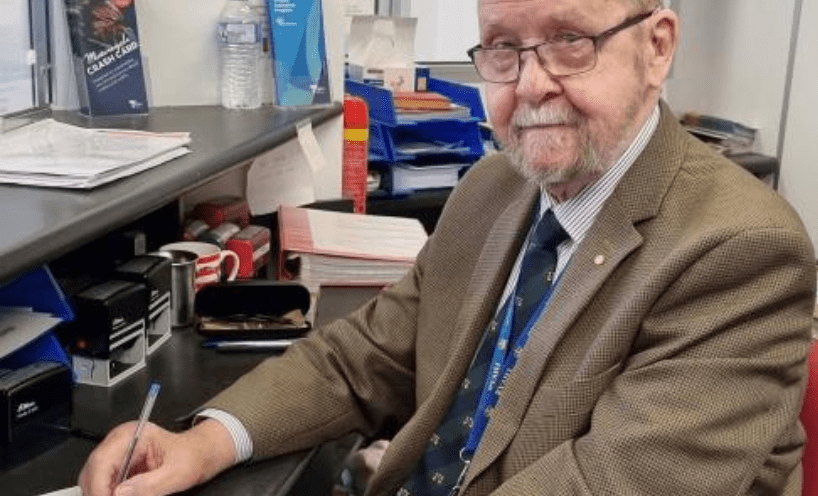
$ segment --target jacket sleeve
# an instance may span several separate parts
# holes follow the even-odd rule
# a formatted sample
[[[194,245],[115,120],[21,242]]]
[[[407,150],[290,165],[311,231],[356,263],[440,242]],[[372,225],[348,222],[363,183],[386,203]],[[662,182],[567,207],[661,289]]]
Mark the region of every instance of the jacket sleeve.
[[[541,456],[500,486],[493,495],[589,495],[691,495],[784,494],[798,486],[798,469],[804,440],[797,420],[806,380],[806,359],[810,341],[815,288],[814,255],[805,234],[781,228],[762,228],[736,234],[687,264],[676,279],[662,289],[641,324],[627,360],[600,396],[592,412],[587,431]]]
[[[354,431],[370,435],[386,423],[404,422],[414,409],[414,341],[419,287],[425,247],[418,256],[415,266],[404,278],[347,317],[312,331],[307,338],[292,346],[281,356],[268,359],[211,400],[205,407],[219,408],[235,416],[248,430],[254,446],[253,460],[311,447]]]

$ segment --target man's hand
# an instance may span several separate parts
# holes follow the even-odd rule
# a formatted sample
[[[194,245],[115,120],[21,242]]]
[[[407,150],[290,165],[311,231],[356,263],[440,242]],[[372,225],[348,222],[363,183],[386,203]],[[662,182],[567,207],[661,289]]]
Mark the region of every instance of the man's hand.
[[[152,424],[146,424],[135,450],[130,475],[120,486],[115,486],[121,464],[136,426],[135,422],[126,423],[113,429],[98,447],[91,453],[80,474],[79,484],[85,496],[162,496],[181,491],[211,479],[217,474],[235,463],[235,450],[232,438],[226,428],[215,420],[207,419],[184,433],[172,433]]]

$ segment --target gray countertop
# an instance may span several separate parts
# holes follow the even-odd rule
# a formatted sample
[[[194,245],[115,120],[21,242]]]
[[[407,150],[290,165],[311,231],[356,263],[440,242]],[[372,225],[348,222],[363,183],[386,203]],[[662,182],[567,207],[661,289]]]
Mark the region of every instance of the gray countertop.
[[[255,110],[229,110],[216,106],[157,107],[144,116],[89,121],[75,112],[55,112],[53,116],[57,120],[87,127],[109,127],[139,129],[160,132],[190,132],[192,140],[189,146],[191,153],[141,173],[89,190],[75,190],[7,185],[0,186],[0,284],[5,284],[21,273],[48,262],[97,238],[109,231],[123,226],[165,205],[187,191],[203,184],[216,175],[244,161],[285,142],[296,135],[296,124],[307,119],[318,125],[341,113],[341,104],[318,108],[283,108],[265,107]]]

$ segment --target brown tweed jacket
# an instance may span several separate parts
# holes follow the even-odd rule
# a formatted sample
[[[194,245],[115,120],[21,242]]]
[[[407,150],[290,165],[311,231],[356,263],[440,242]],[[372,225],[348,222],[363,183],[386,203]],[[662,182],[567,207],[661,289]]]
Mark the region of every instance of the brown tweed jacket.
[[[771,189],[687,135],[663,104],[660,125],[650,143],[610,197],[562,276],[560,285],[531,336],[493,414],[461,493],[468,495],[687,495],[800,494],[800,455],[804,439],[797,419],[803,393],[815,287],[815,260],[811,244],[797,216]],[[312,337],[258,367],[209,403],[235,414],[251,432],[256,459],[308,447],[353,431],[370,434],[387,424],[400,426],[369,489],[371,494],[392,494],[411,470],[452,399],[499,298],[529,222],[538,191],[514,172],[502,156],[494,156],[473,167],[452,195],[431,238],[408,276],[347,318],[313,332]]]

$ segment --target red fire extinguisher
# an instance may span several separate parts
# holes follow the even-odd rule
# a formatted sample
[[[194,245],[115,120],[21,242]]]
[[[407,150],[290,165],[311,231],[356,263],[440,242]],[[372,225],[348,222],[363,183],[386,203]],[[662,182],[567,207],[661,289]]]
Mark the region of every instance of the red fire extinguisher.
[[[365,213],[367,186],[368,152],[369,122],[367,103],[362,98],[346,94],[344,98],[344,140],[342,182],[342,197],[353,199],[353,208],[355,213]]]

